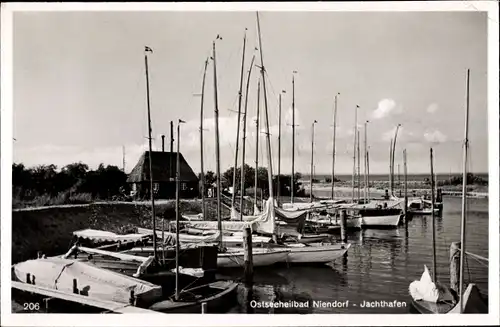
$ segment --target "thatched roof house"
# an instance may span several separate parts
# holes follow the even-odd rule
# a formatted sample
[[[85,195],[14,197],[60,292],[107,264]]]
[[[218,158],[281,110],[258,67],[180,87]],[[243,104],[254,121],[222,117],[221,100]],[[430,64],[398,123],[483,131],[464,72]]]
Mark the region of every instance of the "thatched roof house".
[[[155,192],[159,198],[171,198],[175,197],[175,178],[177,166],[177,152],[171,152],[151,151],[152,163],[152,168],[154,188]],[[132,184],[133,191],[145,196],[149,195],[150,179],[150,172],[149,168],[150,152],[146,150],[143,155],[139,158],[138,162],[128,176],[127,183]],[[196,197],[198,194],[198,178],[185,159],[180,153],[180,191],[181,197]]]

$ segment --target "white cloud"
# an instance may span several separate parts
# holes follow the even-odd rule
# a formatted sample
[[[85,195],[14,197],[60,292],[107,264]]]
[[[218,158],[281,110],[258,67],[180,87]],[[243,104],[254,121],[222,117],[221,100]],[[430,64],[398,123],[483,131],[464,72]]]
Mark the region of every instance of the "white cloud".
[[[424,133],[424,137],[426,141],[433,143],[441,143],[446,142],[447,138],[447,136],[438,130],[433,130],[435,131],[428,131]]]
[[[375,119],[379,119],[387,116],[396,109],[396,102],[392,99],[384,99],[380,101],[379,100],[378,106],[372,113],[372,117]],[[395,111],[402,111],[400,107],[399,109]]]
[[[431,114],[436,112],[439,108],[439,106],[435,103],[433,103],[428,106],[426,111]]]

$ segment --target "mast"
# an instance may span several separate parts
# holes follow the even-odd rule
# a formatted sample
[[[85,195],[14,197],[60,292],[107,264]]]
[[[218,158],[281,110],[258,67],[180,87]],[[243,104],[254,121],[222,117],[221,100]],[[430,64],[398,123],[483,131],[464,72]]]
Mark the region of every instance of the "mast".
[[[432,235],[433,257],[433,279],[436,284],[437,279],[436,260],[436,251],[435,230],[435,222],[434,203],[435,199],[434,194],[434,182],[433,161],[433,150],[434,149],[430,148],[430,155],[431,185],[431,204],[432,226]]]
[[[365,204],[367,203],[368,199],[368,178],[367,173],[368,175],[367,151],[368,153],[367,146],[367,127],[369,120],[365,121],[364,132],[364,180],[364,190]]]
[[[355,193],[355,185],[356,165],[356,151],[357,131],[357,111],[359,107],[360,106],[356,105],[355,110],[355,117],[353,133],[354,135],[353,154],[353,166],[352,185],[352,200],[354,203]]]
[[[258,199],[257,197],[258,179],[258,173],[259,143],[259,128],[260,106],[260,78],[258,82],[257,95],[257,108],[256,129],[256,142],[255,163],[255,168],[254,189],[254,204],[256,207]]]
[[[243,49],[241,66],[240,81],[239,91],[238,98],[239,96],[238,105],[237,131],[236,136],[236,146],[234,163],[233,172],[233,185],[232,200],[231,205],[233,210],[235,201],[236,193],[236,176],[237,168],[238,154],[239,136],[241,117],[242,93],[243,82],[244,68],[244,64],[246,44],[246,28],[245,31],[243,45]],[[240,207],[240,212],[242,209]]]
[[[389,168],[389,192],[392,192],[392,154],[392,145],[393,141],[391,137],[390,146],[390,151]]]
[[[293,205],[294,201],[294,193],[295,189],[294,180],[295,166],[294,168],[295,160],[295,89],[294,74],[292,74],[292,162],[291,183],[291,202]]]
[[[200,110],[200,147],[201,169],[201,182],[202,204],[202,211],[203,219],[207,219],[205,208],[205,186],[204,167],[203,134],[204,107],[204,99],[205,83],[206,73],[208,62],[208,57],[205,61],[203,78],[202,83],[201,103]]]
[[[222,238],[223,234],[222,230],[221,211],[221,196],[220,165],[220,155],[219,132],[219,116],[218,103],[217,84],[216,61],[216,53],[215,40],[213,43],[213,55],[214,89],[214,103],[215,125],[215,133],[216,155],[216,165],[217,201],[217,212],[218,228],[220,235],[220,241],[219,245],[222,249]],[[217,35],[216,40],[221,39],[219,35]]]
[[[266,143],[268,162],[268,170],[269,192],[269,197],[271,200],[271,204],[274,205],[273,198],[273,191],[272,178],[273,174],[272,165],[272,157],[271,148],[269,120],[268,107],[267,98],[267,94],[265,80],[265,71],[263,57],[261,36],[260,27],[259,15],[257,11],[257,20],[259,40],[259,45],[261,64],[261,69],[263,88],[264,103],[266,126]]]
[[[398,124],[396,128],[392,151],[391,160],[391,195],[394,195],[393,191],[394,189],[394,178],[395,160],[395,156],[396,142],[399,129],[399,128],[401,125],[402,124]]]
[[[360,193],[361,193],[360,189],[361,185],[360,166],[360,132],[358,128],[357,129],[357,194],[358,202],[359,204],[360,197]]]
[[[311,148],[311,154],[310,181],[310,203],[312,203],[313,199],[313,187],[314,171],[313,169],[314,165],[314,127],[317,122],[315,119],[314,122],[312,124],[312,129]]]
[[[278,124],[278,163],[277,184],[277,199],[278,205],[279,207],[280,193],[280,188],[281,190],[280,184],[281,164],[281,126],[282,106],[282,94],[285,91],[281,91],[279,95],[279,103]]]
[[[335,96],[334,107],[334,113],[333,118],[334,122],[333,129],[332,160],[332,166],[331,187],[331,196],[332,200],[334,199],[334,195],[335,175],[335,166],[336,146],[336,135],[337,115],[337,105],[338,95],[341,95],[338,92]]]
[[[245,170],[244,172],[245,164],[245,160],[246,138],[246,130],[247,112],[248,98],[250,79],[255,57],[255,54],[252,58],[249,69],[248,74],[246,87],[245,102],[243,118],[243,127],[242,150],[242,159],[240,175],[241,188],[240,207],[240,220],[243,221],[243,210],[244,198],[243,198],[245,190],[244,183],[245,185]]]
[[[462,205],[461,228],[461,240],[460,263],[459,291],[460,307],[460,313],[463,313],[464,308],[463,297],[463,286],[464,264],[464,260],[466,248],[465,246],[466,236],[465,232],[466,220],[466,211],[467,179],[467,170],[468,136],[469,114],[469,89],[470,71],[471,70],[467,69],[466,80],[466,102],[465,125],[464,151],[463,162],[463,171],[462,194]]]
[[[368,200],[370,197],[370,178],[369,155],[369,150],[368,148],[366,153],[367,159],[367,177],[368,193]]]
[[[153,239],[153,255],[157,260],[156,239],[156,220],[155,216],[154,193],[153,177],[152,164],[152,136],[150,105],[150,97],[149,78],[148,61],[148,57],[147,53],[150,52],[152,53],[152,49],[145,45],[145,64],[146,84],[147,102],[148,122],[148,126],[149,156],[149,168],[150,190],[150,194],[152,209],[152,217]]]
[[[176,281],[175,288],[175,300],[179,300],[179,259],[180,249],[179,232],[180,226],[179,222],[180,216],[180,207],[179,209],[180,201],[180,193],[179,195],[180,189],[180,124],[185,122],[179,119],[177,129],[177,143],[176,166],[176,201],[175,205],[176,213],[176,274],[175,283]]]

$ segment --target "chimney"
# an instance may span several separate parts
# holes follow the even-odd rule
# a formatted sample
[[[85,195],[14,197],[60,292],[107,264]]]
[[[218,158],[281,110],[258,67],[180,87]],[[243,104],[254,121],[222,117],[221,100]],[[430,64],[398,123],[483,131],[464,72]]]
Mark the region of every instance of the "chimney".
[[[165,143],[164,145],[165,138],[165,135],[161,135],[162,141],[162,152],[165,152],[165,146],[164,148]]]
[[[174,134],[174,128],[173,121],[171,121],[170,124],[170,152],[173,152]]]

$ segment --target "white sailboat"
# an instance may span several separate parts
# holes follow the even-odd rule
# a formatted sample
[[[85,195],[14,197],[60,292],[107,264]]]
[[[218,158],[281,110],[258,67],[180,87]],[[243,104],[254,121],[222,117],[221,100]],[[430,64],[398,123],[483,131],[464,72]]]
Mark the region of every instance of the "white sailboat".
[[[464,281],[463,279],[465,262],[465,251],[466,201],[467,171],[468,133],[469,115],[469,76],[470,72],[468,68],[466,78],[466,103],[465,126],[464,148],[463,165],[463,178],[462,207],[460,263],[458,290],[458,296],[455,296],[456,292],[449,287],[443,286],[437,281],[435,264],[435,244],[433,244],[434,266],[434,280],[431,276],[426,266],[420,280],[412,282],[409,286],[409,292],[412,298],[413,307],[420,313],[448,314],[459,313],[488,313],[488,308],[475,283],[469,283],[464,292],[463,289]],[[433,174],[431,173],[432,200],[431,205],[434,201]],[[434,214],[432,213],[434,221]]]

